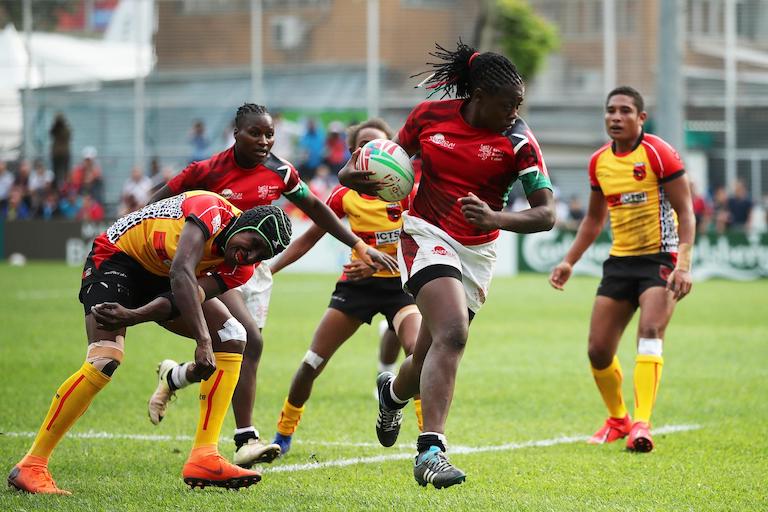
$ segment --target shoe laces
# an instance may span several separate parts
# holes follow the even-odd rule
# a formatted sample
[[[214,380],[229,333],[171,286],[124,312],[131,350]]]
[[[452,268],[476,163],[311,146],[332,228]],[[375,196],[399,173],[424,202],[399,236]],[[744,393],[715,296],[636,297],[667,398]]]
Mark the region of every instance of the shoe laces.
[[[440,472],[447,471],[454,469],[454,466],[450,462],[447,457],[442,451],[439,451],[427,459],[426,463],[429,468],[436,472]]]
[[[396,409],[392,410],[382,406],[379,413],[380,419],[381,428],[386,431],[393,430],[399,427],[402,415],[402,409]]]
[[[39,483],[44,483],[48,486],[55,488],[57,487],[55,482],[52,477],[47,467],[47,466],[38,465],[28,465],[24,468],[32,473],[32,478]]]

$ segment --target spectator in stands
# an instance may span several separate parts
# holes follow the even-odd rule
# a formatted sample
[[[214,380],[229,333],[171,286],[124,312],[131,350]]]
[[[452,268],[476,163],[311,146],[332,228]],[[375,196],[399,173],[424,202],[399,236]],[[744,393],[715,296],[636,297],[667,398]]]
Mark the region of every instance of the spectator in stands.
[[[583,204],[580,197],[574,194],[570,198],[568,201],[564,219],[562,223],[562,227],[569,230],[577,230],[579,225],[584,217],[585,213]]]
[[[189,163],[205,160],[210,157],[210,141],[207,136],[205,126],[202,120],[195,120],[189,137],[189,143],[191,147],[191,153]]]
[[[78,190],[72,187],[65,188],[65,190],[59,202],[59,213],[66,219],[72,220],[76,218],[82,204],[82,198],[79,194]]]
[[[46,168],[42,159],[36,158],[33,164],[33,171],[29,178],[28,184],[33,210],[37,210],[43,199],[46,190],[53,185],[55,178],[53,171]]]
[[[8,170],[6,162],[4,160],[0,160],[0,208],[4,209],[8,201],[11,189],[15,180],[14,175]]]
[[[276,112],[272,114],[274,130],[275,134],[274,138],[275,142],[272,148],[271,152],[278,157],[291,162],[296,161],[296,149],[297,141],[302,133],[300,126],[295,122],[285,119],[281,112]]]
[[[29,207],[30,201],[30,187],[31,167],[29,161],[23,158],[19,163],[19,165],[14,182],[14,185],[20,187],[22,191],[22,197]]]
[[[330,193],[336,185],[338,185],[338,179],[334,173],[332,173],[328,165],[322,164],[316,169],[315,176],[309,181],[309,188],[319,198],[324,201],[329,197]]]
[[[728,219],[728,229],[743,232],[749,231],[751,218],[751,214],[753,207],[753,202],[743,181],[737,180],[734,185],[733,194],[727,199]]]
[[[69,174],[71,159],[70,147],[71,131],[67,121],[63,113],[59,112],[55,117],[49,132],[51,139],[51,163],[56,182],[59,187],[65,182]]]
[[[151,194],[152,186],[151,180],[145,176],[140,168],[135,167],[130,176],[123,186],[121,196],[121,205],[119,215],[121,216],[136,210],[144,206],[147,202]]]
[[[330,125],[328,134],[325,143],[325,164],[329,166],[333,175],[338,175],[339,170],[343,167],[349,158],[350,154],[344,134],[344,127],[342,123],[338,121],[334,121]]]
[[[104,219],[104,210],[100,202],[88,193],[86,193],[82,196],[82,200],[80,208],[76,216],[77,220],[89,222],[88,221],[96,222]]]
[[[102,174],[100,166],[97,164],[96,159],[98,153],[95,147],[91,146],[86,146],[82,151],[82,162],[73,168],[65,188],[71,187],[79,192],[81,190],[86,173],[86,171],[90,171],[91,179],[100,178]]]
[[[693,204],[693,209],[696,221],[697,231],[699,233],[706,233],[708,230],[712,215],[712,208],[705,197],[698,193],[695,185],[692,180],[690,183],[690,192]]]
[[[713,210],[712,217],[714,220],[712,227],[717,234],[724,234],[726,230],[729,221],[728,198],[727,192],[724,186],[719,186],[715,191],[713,195]]]
[[[24,200],[24,192],[22,187],[18,185],[13,185],[10,190],[10,191],[7,203],[3,209],[1,217],[8,221],[23,220],[31,218],[31,211],[28,205]]]
[[[310,118],[307,122],[305,131],[299,141],[301,154],[301,162],[299,166],[299,170],[303,180],[308,181],[314,176],[316,168],[322,163],[325,146],[325,141],[323,133],[321,129],[317,124],[315,120]]]
[[[90,195],[98,202],[102,204],[104,203],[104,184],[100,173],[97,174],[95,168],[86,168],[84,171],[83,180],[79,192],[82,196]]]
[[[43,195],[42,200],[35,213],[35,217],[45,220],[49,220],[57,218],[61,216],[61,213],[59,209],[59,197],[57,191],[53,186],[48,186]]]

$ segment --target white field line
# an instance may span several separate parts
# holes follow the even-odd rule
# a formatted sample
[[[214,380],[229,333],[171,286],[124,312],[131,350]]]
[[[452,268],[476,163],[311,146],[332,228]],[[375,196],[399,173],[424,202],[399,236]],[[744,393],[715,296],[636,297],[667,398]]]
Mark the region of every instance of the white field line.
[[[398,449],[406,449],[410,451],[383,455],[333,460],[324,462],[316,462],[268,467],[261,466],[263,470],[270,472],[290,472],[312,470],[333,467],[342,467],[360,464],[369,464],[395,460],[410,459],[414,456],[411,445],[399,444]],[[534,447],[546,447],[564,444],[569,444],[586,441],[589,436],[563,436],[555,438],[497,445],[481,446],[477,447],[450,445],[448,450],[452,454],[468,454],[515,450]],[[186,435],[175,435],[112,434],[114,433],[89,431],[68,435],[72,437],[82,439],[123,439],[145,441],[190,441],[193,437]],[[365,447],[381,447],[378,443],[333,442],[319,441],[308,441],[296,440],[295,442],[302,444],[324,446]],[[696,430],[703,427],[693,424],[691,425],[670,425],[652,429],[653,434],[659,435]],[[31,432],[6,432],[1,435],[12,437],[34,437],[37,433]],[[221,438],[226,442],[230,439]]]

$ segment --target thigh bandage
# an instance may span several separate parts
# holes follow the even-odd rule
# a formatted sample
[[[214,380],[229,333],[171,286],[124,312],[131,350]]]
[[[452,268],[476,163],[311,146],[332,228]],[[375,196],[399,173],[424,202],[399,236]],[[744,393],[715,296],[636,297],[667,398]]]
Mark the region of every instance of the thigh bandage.
[[[232,340],[247,342],[247,333],[245,328],[238,320],[231,316],[224,324],[222,328],[217,331],[221,342],[226,342]]]

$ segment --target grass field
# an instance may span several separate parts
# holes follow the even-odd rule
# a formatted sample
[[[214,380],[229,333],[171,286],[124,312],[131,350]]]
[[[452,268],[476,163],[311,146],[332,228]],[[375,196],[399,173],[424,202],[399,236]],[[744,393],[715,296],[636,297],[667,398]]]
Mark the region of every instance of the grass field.
[[[696,284],[693,294],[681,304],[666,335],[664,374],[654,417],[654,427],[668,433],[655,435],[657,449],[649,454],[630,454],[619,444],[592,448],[582,440],[602,423],[605,413],[585,360],[587,325],[596,279],[575,278],[564,294],[550,290],[543,275],[495,280],[487,306],[475,320],[462,364],[447,431],[453,462],[469,474],[465,484],[440,491],[418,487],[411,476],[416,424],[411,405],[407,408],[399,445],[387,450],[377,445],[374,429],[376,405],[372,397],[377,347],[375,329],[365,327],[338,353],[317,383],[289,455],[266,468],[262,483],[238,492],[213,489],[189,491],[179,476],[194,434],[197,412],[195,389],[180,394],[161,426],[155,427],[147,420],[145,404],[155,385],[155,366],[162,358],[190,359],[194,345],[151,324],[129,329],[126,359],[112,381],[54,453],[50,467],[60,486],[76,493],[71,497],[45,497],[0,490],[0,510],[447,510],[768,510],[768,386],[768,282],[737,283],[714,281]],[[23,267],[0,266],[0,373],[3,385],[0,401],[0,470],[7,473],[28,448],[57,386],[81,364],[86,350],[81,306],[77,300],[79,269],[56,264],[33,264]],[[287,388],[327,302],[335,277],[287,275],[277,276],[260,373],[255,418],[263,436],[271,438]],[[625,394],[631,397],[634,323],[620,348],[625,373]],[[231,457],[233,418],[229,413],[223,430],[222,453]]]

